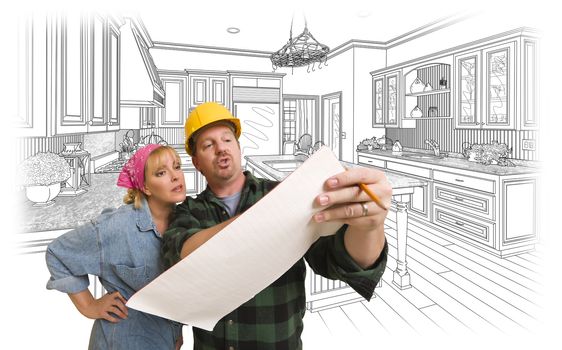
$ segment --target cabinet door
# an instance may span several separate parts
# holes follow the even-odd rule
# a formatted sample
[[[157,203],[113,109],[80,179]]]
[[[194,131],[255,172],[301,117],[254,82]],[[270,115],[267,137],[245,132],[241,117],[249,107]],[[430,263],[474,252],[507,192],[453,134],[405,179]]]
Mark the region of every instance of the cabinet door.
[[[534,129],[538,128],[538,86],[537,43],[533,40],[523,39],[522,58],[522,105],[521,111],[522,129]]]
[[[373,127],[384,127],[384,114],[383,110],[384,92],[383,94],[384,86],[384,77],[373,78]]]
[[[430,197],[432,192],[430,188],[431,184],[429,181],[426,186],[422,186],[414,187],[414,191],[411,197],[411,200],[408,204],[408,208],[411,214],[422,218],[429,221],[430,219]]]
[[[107,37],[108,43],[107,47],[108,51],[107,60],[107,82],[106,86],[108,99],[107,104],[107,118],[108,130],[118,130],[120,121],[120,39],[120,33],[118,28],[113,23],[109,23],[108,28],[108,35]]]
[[[85,83],[85,77],[87,70],[87,40],[85,20],[80,16],[67,16],[60,19],[60,38],[58,52],[60,52],[59,70],[60,74],[57,101],[56,105],[61,107],[56,111],[57,123],[55,133],[59,134],[83,132],[86,131],[87,95],[87,87]]]
[[[537,178],[523,178],[523,179],[502,180],[502,192],[501,197],[502,217],[501,248],[507,247],[511,247],[527,243],[530,241],[534,242],[538,239],[537,222],[536,220],[538,212],[537,207]]]
[[[194,107],[207,101],[208,96],[207,91],[208,79],[203,77],[192,77],[190,86],[191,86],[190,92],[191,96],[190,103],[190,107]]]
[[[484,67],[483,104],[484,108],[482,128],[505,129],[511,129],[515,127],[515,69],[516,71],[514,56],[516,42],[509,43],[500,45],[489,48],[483,50]]]
[[[385,79],[386,100],[385,113],[386,111],[385,127],[398,126],[399,99],[399,95],[398,91],[399,85],[399,78],[400,78],[398,73],[388,75]]]
[[[148,107],[142,107],[140,108],[141,128],[143,129],[156,127],[155,118],[155,112],[156,108]]]
[[[219,103],[227,107],[226,103],[227,103],[226,93],[227,95],[227,78],[210,78],[210,101]]]
[[[459,55],[455,57],[455,69],[456,89],[454,102],[455,110],[455,122],[457,128],[480,128],[480,100],[479,96],[480,92],[480,73],[481,69],[480,64],[480,51]]]
[[[90,111],[90,116],[88,124],[88,132],[105,131],[107,127],[106,122],[105,100],[106,102],[104,85],[106,79],[104,75],[104,58],[106,54],[105,49],[106,42],[105,38],[106,30],[106,20],[97,15],[93,15],[91,24],[90,43],[89,47],[91,51],[89,64],[90,76],[89,86],[91,90],[90,97],[91,102]]]
[[[162,77],[165,93],[166,93],[165,106],[161,111],[160,117],[160,127],[179,127],[183,126],[185,117],[187,113],[186,108],[186,77]]]

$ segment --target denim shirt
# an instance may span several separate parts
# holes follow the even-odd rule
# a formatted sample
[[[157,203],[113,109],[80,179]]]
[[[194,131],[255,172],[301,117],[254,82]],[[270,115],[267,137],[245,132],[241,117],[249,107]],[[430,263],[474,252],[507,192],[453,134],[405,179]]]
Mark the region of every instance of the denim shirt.
[[[131,205],[124,205],[116,209],[105,209],[100,216],[88,223],[59,237],[49,244],[46,253],[46,260],[51,276],[47,284],[47,289],[55,289],[65,293],[76,293],[87,289],[89,285],[88,275],[97,275],[105,289],[110,293],[117,291],[127,300],[137,291],[154,279],[164,270],[160,254],[162,241],[153,222],[147,202],[143,200],[142,207],[137,210]],[[90,339],[90,349],[174,349],[176,340],[181,331],[181,325],[169,320],[128,308],[128,317],[115,323],[100,319],[95,320]]]

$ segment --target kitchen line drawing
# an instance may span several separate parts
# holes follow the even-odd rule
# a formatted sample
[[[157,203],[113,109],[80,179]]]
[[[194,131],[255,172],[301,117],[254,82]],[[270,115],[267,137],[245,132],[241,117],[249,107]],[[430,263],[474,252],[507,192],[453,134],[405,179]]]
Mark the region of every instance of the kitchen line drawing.
[[[539,82],[540,34],[535,28],[497,24],[476,30],[479,15],[453,14],[379,42],[373,33],[335,45],[318,68],[271,66],[270,56],[278,47],[266,51],[168,41],[160,36],[153,40],[158,26],[167,26],[144,13],[135,16],[94,12],[81,14],[23,15],[18,19],[17,50],[18,103],[13,122],[16,138],[15,168],[39,155],[65,160],[57,166],[40,162],[42,173],[18,172],[20,178],[47,174],[48,197],[35,204],[25,196],[26,189],[15,178],[12,191],[18,203],[18,261],[33,279],[26,282],[30,299],[40,307],[64,315],[63,323],[73,321],[73,335],[67,339],[69,348],[88,341],[89,321],[76,312],[66,298],[44,290],[48,275],[43,259],[46,244],[61,234],[97,216],[103,208],[120,206],[123,194],[115,185],[118,172],[137,147],[151,142],[173,145],[181,155],[188,195],[195,195],[205,188],[205,178],[196,171],[183,147],[183,126],[190,109],[210,100],[224,104],[243,122],[240,142],[246,169],[259,176],[282,180],[322,145],[328,145],[345,165],[374,167],[383,170],[396,185],[393,206],[385,226],[389,248],[388,268],[370,303],[363,300],[344,283],[327,280],[308,271],[304,343],[311,347],[336,344],[352,333],[362,347],[399,334],[420,335],[530,335],[541,326],[541,271],[543,255],[538,222],[540,169],[539,112]],[[97,297],[104,292],[98,281],[92,279],[91,287]],[[322,33],[309,24],[321,43]],[[59,333],[46,326],[45,334]]]

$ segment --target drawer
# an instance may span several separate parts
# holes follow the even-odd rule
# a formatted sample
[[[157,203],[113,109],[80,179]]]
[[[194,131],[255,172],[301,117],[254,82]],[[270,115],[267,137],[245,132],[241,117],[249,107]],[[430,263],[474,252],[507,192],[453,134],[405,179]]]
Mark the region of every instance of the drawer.
[[[431,175],[431,171],[429,168],[425,168],[411,165],[404,164],[393,162],[388,161],[387,164],[387,169],[396,171],[411,175],[414,175],[426,178],[430,179]]]
[[[385,161],[380,159],[377,159],[361,155],[358,155],[358,163],[377,167],[385,169]]]
[[[473,214],[491,220],[495,220],[495,196],[472,191],[465,190],[459,187],[446,185],[439,183],[434,183],[434,188],[433,195],[434,203],[440,204]]]
[[[440,181],[444,182],[458,186],[461,186],[486,192],[495,193],[495,181],[472,176],[462,175],[443,171],[435,170],[432,178],[436,181]]]
[[[467,216],[444,207],[434,204],[433,207],[433,219],[435,224],[447,230],[452,236],[459,235],[472,241],[485,244],[490,247],[494,248],[494,242],[493,240],[495,227],[494,223],[483,220],[479,220],[473,217]]]

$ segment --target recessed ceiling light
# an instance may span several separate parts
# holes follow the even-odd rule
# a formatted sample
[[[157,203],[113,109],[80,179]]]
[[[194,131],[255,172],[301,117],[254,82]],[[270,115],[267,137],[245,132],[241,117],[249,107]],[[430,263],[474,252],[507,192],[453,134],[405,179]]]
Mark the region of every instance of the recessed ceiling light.
[[[231,34],[236,34],[240,32],[240,29],[236,27],[229,27],[228,29],[227,27],[227,32]]]
[[[358,17],[363,18],[369,17],[371,15],[371,11],[367,10],[360,10],[362,11],[358,11],[357,14]]]

